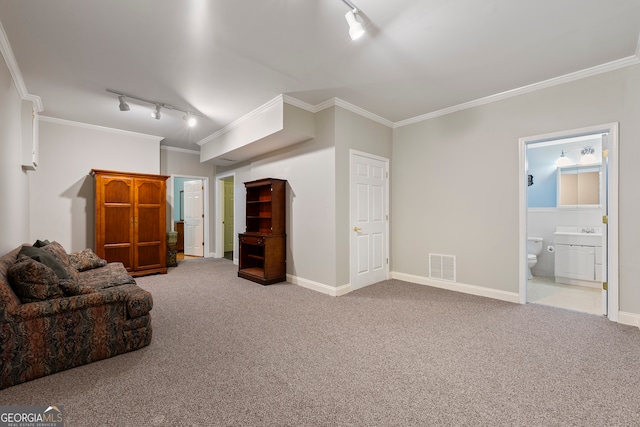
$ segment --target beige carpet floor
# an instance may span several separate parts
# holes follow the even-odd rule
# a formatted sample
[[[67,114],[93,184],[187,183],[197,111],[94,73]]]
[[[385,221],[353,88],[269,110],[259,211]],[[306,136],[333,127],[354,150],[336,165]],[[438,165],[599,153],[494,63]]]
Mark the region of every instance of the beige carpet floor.
[[[138,278],[138,283],[154,295],[153,340],[148,347],[0,391],[0,405],[64,405],[67,427],[118,426],[550,426],[640,426],[640,329],[617,324],[596,316],[532,304],[518,305],[392,280],[376,284],[337,299],[287,283],[263,286],[236,277],[236,266],[227,260],[200,259],[181,262],[167,274]]]

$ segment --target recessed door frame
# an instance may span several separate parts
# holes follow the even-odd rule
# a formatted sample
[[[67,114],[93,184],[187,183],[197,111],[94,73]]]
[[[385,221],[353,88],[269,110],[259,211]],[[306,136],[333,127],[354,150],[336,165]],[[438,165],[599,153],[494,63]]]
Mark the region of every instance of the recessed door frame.
[[[215,234],[216,232],[214,255],[215,258],[224,258],[224,236],[225,232],[224,227],[224,221],[225,187],[225,180],[229,178],[233,178],[235,189],[236,177],[235,172],[216,175],[216,209]],[[237,246],[234,239],[234,248],[233,263],[238,265],[239,261],[237,255]],[[234,197],[234,224],[237,224],[236,205],[235,207],[236,202]]]
[[[195,180],[202,180],[204,188],[203,192],[204,232],[204,258],[212,257],[209,251],[210,244],[209,237],[210,218],[209,205],[209,178],[202,176],[195,176],[179,174],[171,174],[167,186],[167,198],[171,207],[170,218],[170,230],[175,232],[174,215],[174,211],[180,207],[175,204],[180,202],[175,200],[174,199],[174,190],[175,186],[174,181],[175,178],[185,178]]]
[[[525,305],[527,301],[527,182],[526,174],[527,148],[528,144],[554,140],[577,136],[601,133],[609,133],[610,137],[608,141],[608,182],[607,186],[608,202],[608,231],[607,235],[608,267],[608,319],[612,321],[618,321],[619,313],[619,262],[618,246],[619,238],[618,205],[618,189],[619,181],[618,162],[619,126],[617,122],[540,135],[519,138],[519,302]]]

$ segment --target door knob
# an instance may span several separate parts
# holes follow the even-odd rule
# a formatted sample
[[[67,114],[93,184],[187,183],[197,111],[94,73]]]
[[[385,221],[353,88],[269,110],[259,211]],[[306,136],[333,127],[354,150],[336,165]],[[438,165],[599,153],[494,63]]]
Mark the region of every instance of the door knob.
[[[354,230],[353,228],[354,232],[357,232],[362,230],[362,229],[356,226],[355,228],[354,226]]]

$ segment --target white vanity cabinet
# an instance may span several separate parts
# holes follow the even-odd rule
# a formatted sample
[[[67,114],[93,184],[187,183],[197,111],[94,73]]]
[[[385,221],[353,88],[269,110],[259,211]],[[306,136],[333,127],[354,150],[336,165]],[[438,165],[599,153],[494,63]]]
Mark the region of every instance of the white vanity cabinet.
[[[585,233],[555,232],[555,238],[556,242],[555,249],[555,278],[556,282],[561,283],[599,288],[601,287],[602,277],[602,234],[595,232]]]

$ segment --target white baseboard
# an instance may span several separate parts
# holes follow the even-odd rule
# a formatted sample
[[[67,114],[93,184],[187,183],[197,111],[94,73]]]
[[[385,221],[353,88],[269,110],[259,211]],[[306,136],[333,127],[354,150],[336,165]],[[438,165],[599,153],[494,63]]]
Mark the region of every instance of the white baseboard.
[[[319,292],[332,296],[339,296],[344,295],[350,292],[351,288],[350,284],[342,285],[344,286],[335,287],[320,283],[288,274],[287,275],[287,281],[302,287]]]
[[[434,280],[427,277],[395,272],[391,272],[390,278],[418,284],[425,285],[448,290],[479,296],[486,297],[513,303],[519,303],[519,294],[514,292],[510,292],[472,285],[460,283]]]
[[[624,324],[626,325],[635,326],[640,328],[640,314],[631,313],[619,311],[618,314],[618,323]]]

